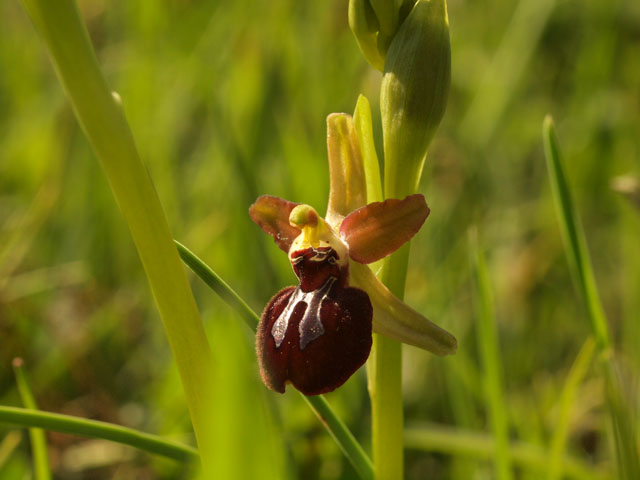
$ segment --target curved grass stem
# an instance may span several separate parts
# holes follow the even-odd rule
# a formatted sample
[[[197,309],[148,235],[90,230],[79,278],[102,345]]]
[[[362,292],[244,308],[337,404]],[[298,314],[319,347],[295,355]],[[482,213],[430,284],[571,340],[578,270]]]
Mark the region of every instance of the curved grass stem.
[[[0,422],[28,427],[32,427],[86,437],[99,438],[127,445],[155,454],[180,461],[197,461],[199,456],[195,448],[182,444],[165,440],[157,436],[141,432],[137,430],[105,422],[54,413],[15,407],[0,406]]]

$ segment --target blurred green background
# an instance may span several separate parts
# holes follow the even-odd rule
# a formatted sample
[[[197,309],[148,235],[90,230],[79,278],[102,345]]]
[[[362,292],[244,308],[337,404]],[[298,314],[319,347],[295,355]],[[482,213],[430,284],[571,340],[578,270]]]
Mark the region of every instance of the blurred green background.
[[[550,193],[541,142],[541,122],[546,113],[554,114],[570,180],[585,227],[599,287],[617,348],[616,355],[628,397],[640,415],[640,219],[637,208],[609,188],[614,176],[640,173],[640,2],[583,0],[448,1],[452,50],[452,86],[447,113],[428,156],[421,188],[433,212],[413,243],[406,301],[457,335],[460,346],[457,356],[442,359],[406,346],[404,381],[406,424],[445,434],[453,441],[426,448],[407,445],[406,478],[494,479],[490,448],[491,437],[474,325],[467,232],[475,224],[486,252],[495,300],[510,437],[529,461],[515,461],[517,478],[542,479],[550,440],[558,421],[560,392],[590,326],[570,279]],[[347,0],[311,1],[277,0],[122,2],[82,0],[80,6],[105,74],[121,98],[141,154],[153,179],[175,235],[223,276],[258,312],[281,287],[295,283],[286,256],[248,219],[247,208],[260,194],[269,193],[325,210],[328,191],[325,118],[331,112],[352,111],[359,92],[371,99],[376,129],[380,75],[366,64],[347,25]],[[0,2],[0,405],[20,405],[10,364],[13,357],[23,356],[40,408],[118,423],[191,442],[189,421],[177,374],[136,251],[110,189],[59,85],[42,44],[17,0]],[[252,339],[239,318],[196,278],[190,276],[219,368],[218,405],[212,405],[212,417],[219,425],[221,455],[229,462],[254,463],[257,478],[354,479],[357,475],[300,397],[291,391],[281,397],[262,388],[252,354]],[[184,466],[113,444],[52,433],[48,435],[52,467],[58,479],[187,479],[193,476]],[[568,456],[601,478],[612,478],[613,461],[599,375],[593,366],[580,386],[570,417]],[[369,405],[364,370],[328,399],[368,449]],[[30,478],[29,438],[16,428],[0,424],[0,479]]]

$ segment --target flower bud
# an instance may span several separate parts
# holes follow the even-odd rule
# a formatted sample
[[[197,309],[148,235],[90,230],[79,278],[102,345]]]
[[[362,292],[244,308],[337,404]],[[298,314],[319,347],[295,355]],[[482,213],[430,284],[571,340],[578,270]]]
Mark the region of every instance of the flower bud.
[[[380,28],[378,20],[374,11],[368,0],[350,0],[348,13],[349,25],[365,58],[373,68],[382,71],[384,67],[384,54],[379,51],[378,44],[378,32]]]
[[[381,107],[385,160],[385,193],[387,197],[401,197],[417,190],[428,147],[445,111],[450,83],[450,49],[447,12],[445,0],[418,0],[413,8],[398,30],[387,52],[384,75],[381,88]]]

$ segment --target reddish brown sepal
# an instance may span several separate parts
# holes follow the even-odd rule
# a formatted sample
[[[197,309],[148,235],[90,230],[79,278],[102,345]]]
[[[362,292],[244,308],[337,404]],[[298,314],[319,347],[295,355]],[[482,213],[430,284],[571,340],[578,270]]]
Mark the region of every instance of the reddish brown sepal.
[[[292,308],[280,346],[276,346],[276,340],[272,331],[274,324],[286,308],[291,298],[296,298],[297,287],[287,287],[275,295],[264,310],[257,332],[257,352],[262,379],[268,387],[280,393],[284,393],[286,383],[290,382],[305,395],[316,395],[332,391],[342,385],[366,360],[370,351],[372,340],[372,307],[367,294],[358,288],[343,288],[331,283],[328,292],[322,293],[322,289],[305,294],[310,303],[315,302],[308,295],[323,295],[324,299],[320,304],[320,313],[319,320],[324,331],[319,335],[314,331],[309,332],[303,328],[302,337],[313,338],[305,344],[301,339],[299,328],[305,312],[308,307],[306,301],[298,301]]]
[[[279,248],[288,253],[290,247],[293,240],[302,232],[289,224],[289,216],[291,212],[298,204],[275,196],[267,195],[263,195],[257,199],[255,203],[250,207],[249,212],[250,216],[254,222],[260,226],[264,232],[272,236]]]
[[[390,254],[412,238],[418,231],[426,219],[430,211],[422,194],[409,195],[404,200],[394,199],[388,199],[382,202],[375,202],[362,207],[354,211],[345,218],[340,227],[340,233],[344,241],[348,244],[350,257],[357,262],[366,264],[374,262]]]

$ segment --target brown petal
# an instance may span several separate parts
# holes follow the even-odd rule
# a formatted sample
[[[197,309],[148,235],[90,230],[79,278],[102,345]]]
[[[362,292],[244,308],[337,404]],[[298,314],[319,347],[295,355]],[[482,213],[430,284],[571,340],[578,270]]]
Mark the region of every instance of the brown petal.
[[[372,263],[392,253],[415,235],[426,219],[430,211],[422,194],[409,195],[404,200],[394,199],[388,199],[382,202],[371,203],[354,211],[345,218],[340,227],[341,236],[349,246],[349,253],[352,259],[360,263]]]
[[[260,226],[264,232],[272,236],[279,248],[288,253],[290,247],[293,240],[302,232],[298,229],[290,225],[289,220],[290,213],[298,204],[275,196],[263,195],[257,199],[255,203],[250,207],[249,212],[250,216],[254,222]]]

